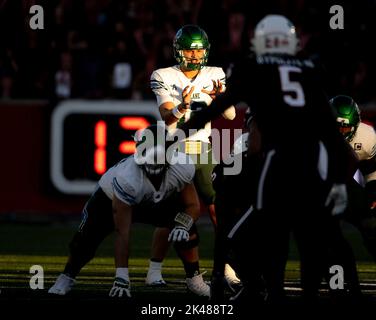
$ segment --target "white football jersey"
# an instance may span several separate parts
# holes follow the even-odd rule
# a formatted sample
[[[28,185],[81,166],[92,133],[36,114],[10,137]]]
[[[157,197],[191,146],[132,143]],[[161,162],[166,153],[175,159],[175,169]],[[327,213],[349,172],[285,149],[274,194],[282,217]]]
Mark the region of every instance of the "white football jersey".
[[[176,106],[182,102],[182,91],[187,86],[194,86],[195,88],[191,96],[191,102],[200,102],[209,105],[212,100],[208,94],[201,92],[202,89],[210,91],[213,90],[213,84],[212,80],[220,80],[225,91],[225,74],[222,68],[218,67],[210,67],[206,66],[201,69],[197,76],[193,79],[188,79],[180,69],[178,65],[170,67],[158,69],[152,73],[150,81],[151,88],[156,96],[158,106],[166,102],[171,102]],[[211,123],[209,122],[204,129],[199,130],[197,133],[189,137],[189,140],[198,140],[206,142],[209,142],[209,137],[211,133]],[[189,109],[186,113],[184,118],[186,122],[195,110]],[[169,130],[176,128],[177,122],[169,126]]]
[[[167,198],[176,192],[180,192],[186,184],[192,183],[195,171],[195,168],[189,156],[179,152],[176,159],[176,163],[170,164],[166,172],[163,180],[159,189],[157,191],[148,178],[145,172],[135,161],[133,155],[119,162],[108,170],[101,178],[98,183],[108,197],[112,200],[114,195],[125,203],[132,206],[139,204],[155,204]]]
[[[376,154],[376,133],[373,127],[367,124],[361,122],[358,127],[354,137],[350,143],[352,147],[357,155],[358,159],[361,161],[372,159]],[[364,177],[366,182],[373,180],[376,180],[376,172],[373,172]]]

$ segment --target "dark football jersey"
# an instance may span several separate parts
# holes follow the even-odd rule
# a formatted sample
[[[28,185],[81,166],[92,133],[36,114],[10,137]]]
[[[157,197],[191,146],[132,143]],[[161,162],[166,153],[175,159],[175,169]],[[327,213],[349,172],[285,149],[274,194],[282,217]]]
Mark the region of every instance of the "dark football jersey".
[[[196,128],[217,115],[230,105],[235,105],[240,102],[245,102],[250,108],[261,133],[264,150],[279,149],[279,154],[286,156],[292,162],[299,161],[299,158],[304,158],[304,161],[308,161],[318,141],[323,141],[328,151],[337,181],[342,181],[340,177],[346,170],[346,159],[349,155],[343,138],[337,130],[335,119],[327,98],[321,85],[318,71],[312,60],[285,55],[271,55],[250,56],[234,64],[233,68],[229,72],[226,92],[213,101],[210,107],[200,112],[201,116],[194,119],[183,128]]]
[[[311,140],[317,140],[319,135],[326,130],[336,131],[334,119],[327,101],[328,100],[320,86],[314,63],[308,59],[299,59],[294,57],[282,55],[262,55],[251,57],[235,65],[228,80],[228,94],[231,101],[243,101],[248,104],[262,134],[264,144],[267,149],[281,145],[297,150],[304,147]],[[329,133],[322,133],[328,136]]]

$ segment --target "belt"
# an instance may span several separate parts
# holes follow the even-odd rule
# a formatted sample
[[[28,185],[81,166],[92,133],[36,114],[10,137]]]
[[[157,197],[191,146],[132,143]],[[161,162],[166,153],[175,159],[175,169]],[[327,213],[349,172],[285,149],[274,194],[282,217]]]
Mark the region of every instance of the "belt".
[[[185,153],[188,154],[201,154],[202,150],[202,142],[200,141],[187,140],[189,141],[185,141]]]
[[[208,143],[197,140],[185,140],[180,146],[180,151],[185,153],[188,154],[201,154],[210,150],[210,144]]]

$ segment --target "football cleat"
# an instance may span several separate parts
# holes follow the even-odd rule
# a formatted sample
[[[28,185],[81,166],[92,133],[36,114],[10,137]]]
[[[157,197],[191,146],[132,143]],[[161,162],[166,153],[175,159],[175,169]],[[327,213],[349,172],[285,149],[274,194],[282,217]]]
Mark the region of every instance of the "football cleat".
[[[60,274],[56,280],[55,284],[48,290],[48,293],[52,294],[61,295],[66,295],[72,288],[76,281],[68,276],[64,274]]]
[[[196,275],[191,278],[186,278],[186,280],[187,288],[193,293],[199,296],[202,296],[210,298],[210,286],[203,280],[202,273],[197,275]]]
[[[225,265],[224,276],[226,281],[229,287],[234,293],[239,291],[239,290],[242,286],[241,280],[238,278],[233,268],[228,264]]]
[[[163,278],[162,277],[160,270],[151,270],[149,269],[147,276],[145,280],[145,284],[148,286],[155,287],[163,287],[167,285]]]

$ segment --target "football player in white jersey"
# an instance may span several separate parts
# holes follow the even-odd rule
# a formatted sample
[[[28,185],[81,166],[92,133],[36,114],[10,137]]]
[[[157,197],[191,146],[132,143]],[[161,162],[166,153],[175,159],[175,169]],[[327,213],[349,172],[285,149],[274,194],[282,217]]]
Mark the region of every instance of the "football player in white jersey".
[[[207,66],[210,44],[206,32],[197,25],[185,25],[177,32],[173,42],[174,55],[179,65],[155,70],[151,76],[150,85],[156,96],[158,106],[162,118],[168,126],[170,131],[194,115],[195,111],[207,107],[216,96],[225,90],[225,74],[222,68]],[[193,135],[181,145],[181,150],[195,159],[196,171],[194,181],[198,194],[208,209],[211,220],[216,226],[216,219],[214,202],[215,194],[212,184],[212,175],[213,169],[216,164],[209,139],[211,132],[211,125],[209,121],[205,127]],[[162,262],[168,250],[168,245],[166,241],[168,230],[159,229],[155,230],[150,265],[146,281],[148,285],[156,286],[165,285],[161,274]],[[226,264],[226,278],[230,284],[239,284],[239,280],[230,266]],[[232,120],[236,117],[235,107],[230,107],[222,113],[224,118]]]
[[[98,247],[105,237],[115,230],[115,258],[116,274],[112,289],[109,293],[110,297],[131,298],[128,267],[129,247],[129,238],[131,222],[138,222],[150,224],[161,227],[166,227],[170,230],[168,241],[174,242],[176,250],[184,265],[187,277],[187,287],[195,294],[207,297],[210,295],[210,288],[204,281],[199,271],[198,246],[198,239],[197,230],[194,222],[200,214],[199,201],[193,182],[195,168],[189,156],[179,152],[166,139],[167,131],[162,121],[162,125],[151,125],[136,136],[136,153],[118,163],[107,171],[98,182],[98,186],[86,204],[83,211],[84,218],[78,230],[70,243],[70,254],[64,269],[48,292],[52,294],[64,295],[71,290],[81,269],[85,265],[93,258]]]
[[[373,127],[361,121],[360,110],[357,104],[351,97],[344,95],[338,95],[329,101],[335,112],[339,129],[353,149],[359,161],[358,168],[353,180],[348,183],[349,204],[345,215],[345,219],[357,227],[362,235],[364,243],[368,251],[376,261],[376,133]]]

